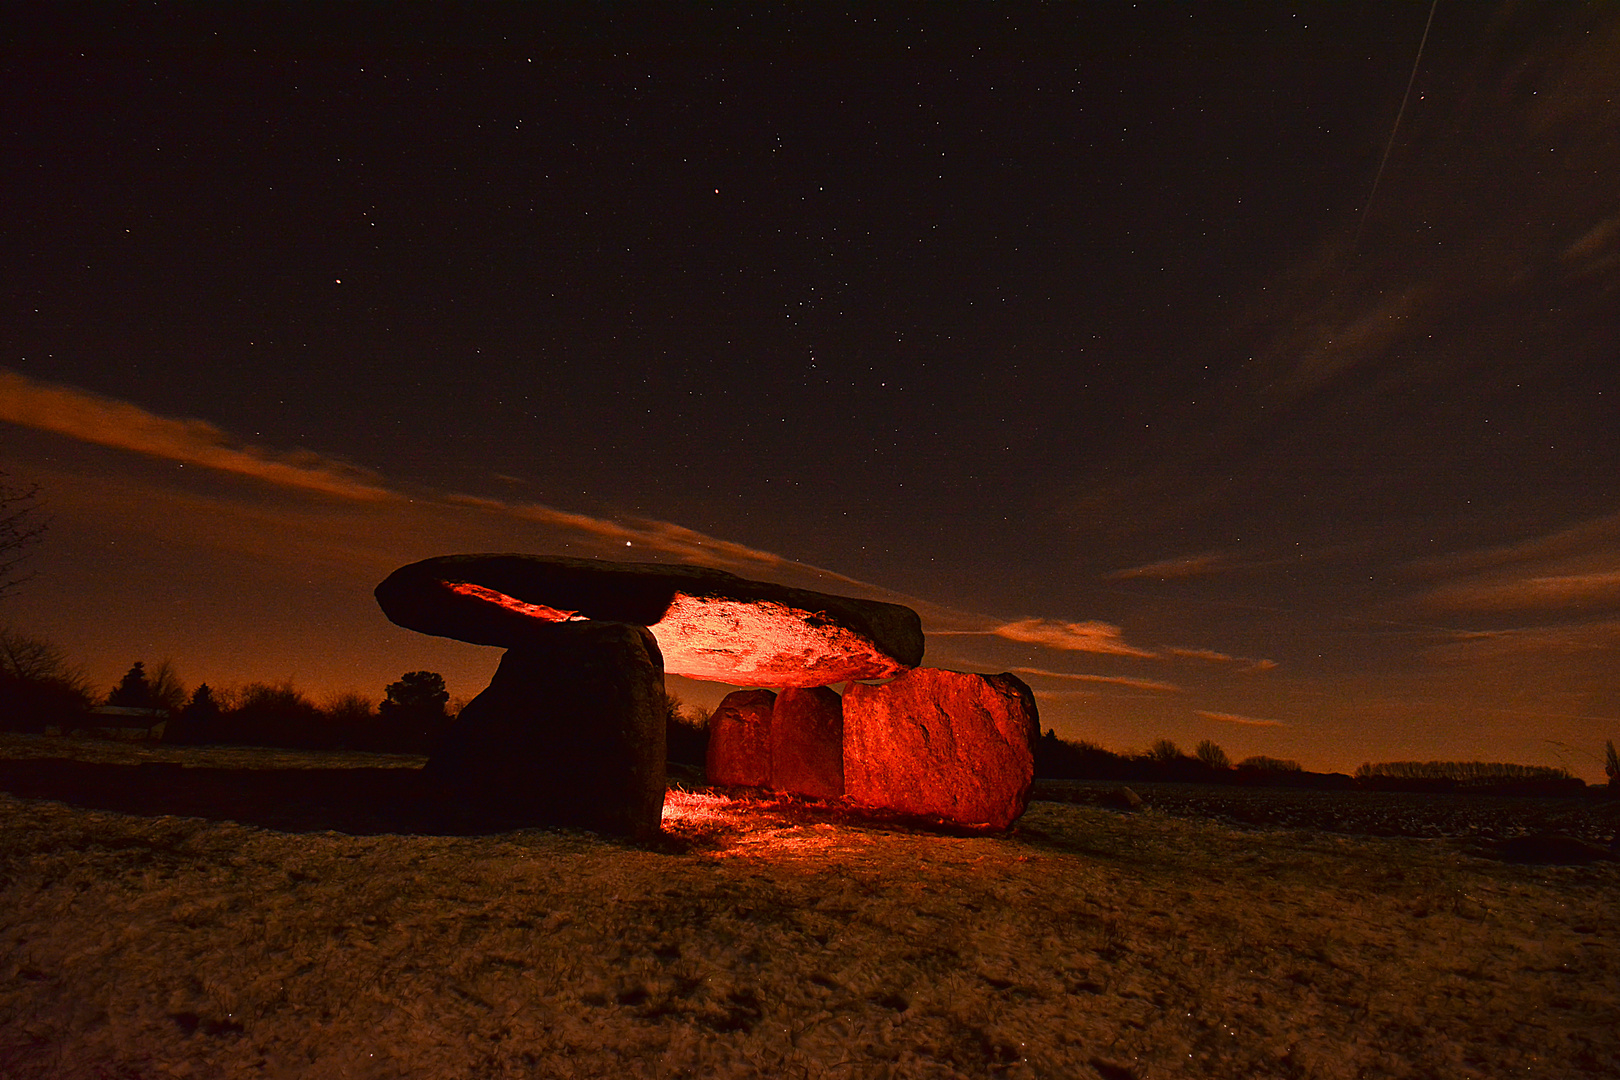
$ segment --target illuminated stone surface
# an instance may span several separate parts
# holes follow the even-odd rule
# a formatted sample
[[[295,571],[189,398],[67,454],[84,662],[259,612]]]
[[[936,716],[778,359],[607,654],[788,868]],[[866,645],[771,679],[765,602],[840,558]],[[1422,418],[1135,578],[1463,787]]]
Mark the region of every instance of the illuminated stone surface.
[[[1030,688],[1013,674],[981,675],[918,667],[883,685],[851,684],[843,698],[844,781],[846,794],[857,804],[943,818],[964,825],[1006,828],[1025,811],[1034,780],[1034,745],[1039,734],[1037,708]]]
[[[839,798],[845,793],[842,701],[836,691],[824,686],[812,688],[786,688],[776,697],[769,728],[771,789],[827,799]]]
[[[709,718],[706,772],[707,781],[712,785],[731,786],[769,787],[771,779],[771,715],[777,695],[769,689],[735,691],[724,698]]]
[[[924,641],[917,613],[906,607],[750,581],[725,572],[699,567],[505,555],[447,555],[402,567],[376,588],[377,600],[392,622],[418,631],[481,644],[521,648],[536,630],[568,620],[612,621],[650,627],[663,653],[665,671],[693,678],[759,687],[816,687],[852,679],[887,678],[921,662]]]
[[[465,706],[428,764],[427,775],[441,793],[472,811],[534,824],[575,826],[641,838],[659,832],[665,787],[664,681],[658,645],[646,628],[616,622],[553,623],[504,655],[490,686]]]

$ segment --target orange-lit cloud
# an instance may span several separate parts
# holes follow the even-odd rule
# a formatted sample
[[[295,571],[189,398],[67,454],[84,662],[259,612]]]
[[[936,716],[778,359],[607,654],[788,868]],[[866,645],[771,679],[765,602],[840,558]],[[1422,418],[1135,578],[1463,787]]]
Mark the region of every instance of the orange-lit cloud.
[[[1207,719],[1247,726],[1264,727],[1284,727],[1289,726],[1282,721],[1271,719],[1256,718],[1236,714],[1203,710],[1195,710],[1196,714]]]
[[[1128,644],[1124,641],[1119,627],[1098,621],[1070,622],[1039,618],[1027,618],[999,625],[984,631],[953,631],[953,633],[982,633],[1024,643],[1035,644],[1062,650],[1142,657],[1155,657],[1155,653]]]
[[[235,444],[218,428],[203,421],[163,417],[131,404],[67,386],[49,384],[0,368],[0,420],[89,442],[259,479],[272,484],[365,501],[378,501],[396,498],[371,472],[311,453],[278,454],[262,448]]]
[[[1235,656],[1209,649],[1192,649],[1171,647],[1164,650],[1170,655],[1217,664],[1238,666],[1248,671],[1257,672],[1274,670],[1277,666],[1276,661],[1260,658],[1251,658]]]
[[[513,522],[543,526],[524,542],[543,551],[579,543],[619,558],[656,560],[663,557],[813,588],[836,588],[913,607],[928,621],[928,634],[993,636],[1068,651],[1144,657],[1157,654],[1125,642],[1119,628],[1105,623],[1029,618],[1011,621],[947,607],[737,542],[717,538],[672,522],[638,518],[613,520],[528,502],[402,487],[374,472],[309,452],[285,453],[241,443],[212,423],[161,416],[134,404],[0,369],[0,421],[185,464],[193,464],[289,489],[338,496],[350,504],[339,520],[327,512],[293,506],[270,508],[234,503],[228,506],[191,492],[165,491],[166,505],[180,505],[220,547],[252,553],[277,564],[296,538],[301,560],[321,557],[372,567],[400,557],[398,537],[433,536],[452,543],[469,536],[509,532]],[[1096,680],[1155,689],[1176,688],[1147,681],[1096,676]],[[133,491],[124,491],[132,507],[152,502]],[[103,508],[117,495],[99,487]],[[387,506],[387,526],[376,516]]]
[[[1130,677],[1053,671],[1030,667],[1016,667],[1012,669],[1013,673],[1044,677],[1124,686],[1134,688],[1173,693],[1183,692],[1183,688],[1168,682]]]
[[[1620,650],[1620,621],[1608,620],[1602,622],[1480,631],[1459,631],[1454,633],[1451,640],[1428,649],[1425,654],[1429,659],[1447,662],[1498,661],[1512,657],[1573,655]]]
[[[1437,581],[1421,599],[1426,607],[1456,610],[1487,611],[1620,607],[1620,514],[1613,514],[1510,545],[1449,555],[1414,564],[1413,571]]]

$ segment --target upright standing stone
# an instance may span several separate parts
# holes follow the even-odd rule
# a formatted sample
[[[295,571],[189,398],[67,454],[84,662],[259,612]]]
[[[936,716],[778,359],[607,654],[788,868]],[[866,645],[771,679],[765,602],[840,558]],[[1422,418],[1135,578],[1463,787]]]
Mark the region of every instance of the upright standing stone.
[[[619,623],[581,621],[532,628],[530,642],[506,652],[490,685],[463,709],[428,765],[428,775],[444,792],[473,810],[536,824],[569,825],[635,837],[653,836],[660,830],[665,789],[665,739],[662,660],[654,637],[643,627]]]
[[[709,719],[706,776],[710,785],[768,787],[771,780],[770,736],[772,711],[777,695],[769,689],[736,690],[724,698]]]
[[[844,795],[844,767],[842,703],[838,693],[824,686],[813,688],[785,688],[778,694],[771,717],[770,736],[771,788],[830,800]]]
[[[856,803],[939,817],[965,825],[1006,828],[1025,811],[1033,784],[1035,743],[1039,735],[1038,714],[1031,689],[1013,674],[981,675],[918,667],[883,685],[850,684],[843,700],[845,790]]]

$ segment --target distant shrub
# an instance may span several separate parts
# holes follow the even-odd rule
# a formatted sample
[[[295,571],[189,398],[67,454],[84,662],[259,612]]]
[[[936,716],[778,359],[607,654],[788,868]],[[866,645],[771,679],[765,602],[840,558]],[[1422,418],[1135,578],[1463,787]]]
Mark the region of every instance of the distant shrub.
[[[1364,763],[1355,770],[1356,779],[1385,778],[1420,780],[1442,780],[1465,784],[1486,784],[1510,781],[1571,779],[1571,774],[1567,770],[1548,766],[1535,766],[1506,763],[1435,761],[1421,762],[1406,761],[1370,764]]]
[[[666,743],[666,758],[670,761],[701,768],[705,764],[708,740],[709,712],[695,706],[687,706],[677,696],[665,693],[664,700]]]
[[[82,722],[93,702],[91,685],[82,672],[69,666],[64,653],[53,643],[0,627],[0,729],[41,733],[49,726],[67,728]]]
[[[221,716],[220,736],[210,741],[304,749],[328,749],[335,743],[322,710],[288,681],[279,684],[251,683],[240,690],[235,707]]]
[[[1298,762],[1290,759],[1280,759],[1262,755],[1256,755],[1244,759],[1236,766],[1241,770],[1247,770],[1270,773],[1290,773],[1303,771],[1302,765]]]
[[[1049,728],[1037,741],[1035,752],[1035,769],[1037,777],[1059,779],[1126,779],[1130,763],[1122,756],[1107,750],[1098,744],[1087,740],[1072,742],[1060,738]]]

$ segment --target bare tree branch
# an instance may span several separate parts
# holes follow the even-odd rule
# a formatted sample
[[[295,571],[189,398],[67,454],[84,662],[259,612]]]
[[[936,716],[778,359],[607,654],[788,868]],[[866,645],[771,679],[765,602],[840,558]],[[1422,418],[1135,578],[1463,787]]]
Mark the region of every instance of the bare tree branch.
[[[0,472],[0,599],[7,595],[32,577],[32,573],[21,573],[19,569],[46,530],[48,523],[40,520],[38,516],[42,505],[37,484],[21,487],[11,486],[4,472]]]

